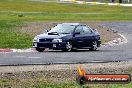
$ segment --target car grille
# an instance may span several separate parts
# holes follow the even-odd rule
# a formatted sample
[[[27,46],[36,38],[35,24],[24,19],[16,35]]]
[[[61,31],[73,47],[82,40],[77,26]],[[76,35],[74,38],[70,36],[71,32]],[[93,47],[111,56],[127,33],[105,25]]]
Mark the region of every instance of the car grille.
[[[39,39],[39,42],[52,42],[52,39]]]

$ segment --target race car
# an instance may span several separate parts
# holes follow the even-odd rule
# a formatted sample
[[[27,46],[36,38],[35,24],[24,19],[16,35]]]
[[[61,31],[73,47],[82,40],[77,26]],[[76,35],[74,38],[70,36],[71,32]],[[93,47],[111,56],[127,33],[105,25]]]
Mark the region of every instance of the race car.
[[[88,26],[84,24],[78,23],[62,23],[58,24],[52,28],[46,33],[41,34],[34,37],[33,42],[33,46],[38,52],[42,52],[47,48],[55,50],[70,51],[77,49],[88,49],[93,51],[97,50],[98,47],[100,47],[101,41],[99,32],[97,30],[93,29]]]

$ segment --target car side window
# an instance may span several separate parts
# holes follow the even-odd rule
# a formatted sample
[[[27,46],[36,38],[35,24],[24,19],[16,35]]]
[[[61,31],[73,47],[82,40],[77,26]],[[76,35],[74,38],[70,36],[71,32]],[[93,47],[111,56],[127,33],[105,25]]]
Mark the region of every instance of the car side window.
[[[83,27],[82,26],[78,26],[75,31],[75,32],[79,32],[81,34],[85,33],[84,32]]]
[[[83,26],[83,29],[84,33],[89,33],[89,35],[92,31],[89,27],[85,26]]]

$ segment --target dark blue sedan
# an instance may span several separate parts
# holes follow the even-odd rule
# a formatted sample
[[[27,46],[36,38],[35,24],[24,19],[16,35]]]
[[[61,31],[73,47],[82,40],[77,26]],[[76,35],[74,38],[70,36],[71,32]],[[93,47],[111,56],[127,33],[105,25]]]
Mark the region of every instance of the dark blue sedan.
[[[101,42],[100,38],[100,34],[97,31],[97,30],[92,29],[88,26],[84,24],[76,23],[61,23],[63,24],[58,24],[54,27],[48,32],[43,34],[37,35],[38,36],[34,37],[33,42],[33,46],[37,51],[42,52],[47,48],[55,50],[70,51],[76,49],[88,49],[94,51],[99,47],[100,47]]]

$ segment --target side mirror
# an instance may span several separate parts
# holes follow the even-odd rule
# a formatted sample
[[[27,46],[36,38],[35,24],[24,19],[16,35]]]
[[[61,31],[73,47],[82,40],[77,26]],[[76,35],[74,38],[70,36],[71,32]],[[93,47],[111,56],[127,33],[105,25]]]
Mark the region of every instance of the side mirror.
[[[76,36],[74,35],[79,35],[81,33],[79,32],[75,32],[73,35],[74,38]]]

